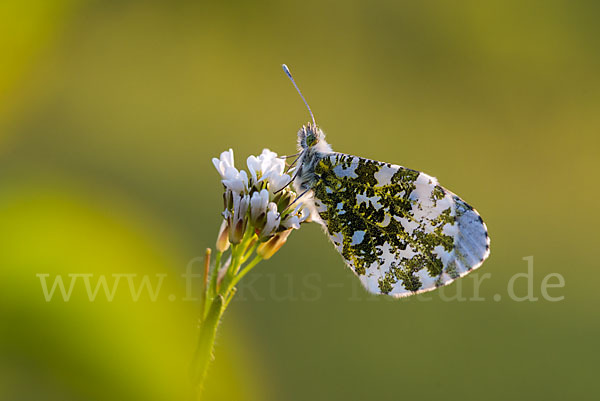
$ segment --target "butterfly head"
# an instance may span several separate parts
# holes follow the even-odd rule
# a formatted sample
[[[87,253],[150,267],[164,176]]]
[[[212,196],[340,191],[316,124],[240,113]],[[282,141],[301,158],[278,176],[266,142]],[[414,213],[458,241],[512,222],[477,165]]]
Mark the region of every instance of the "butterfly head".
[[[307,125],[303,126],[298,132],[298,149],[302,151],[310,149],[313,149],[321,151],[328,151],[329,145],[325,141],[325,135],[321,129],[315,124],[309,122]]]

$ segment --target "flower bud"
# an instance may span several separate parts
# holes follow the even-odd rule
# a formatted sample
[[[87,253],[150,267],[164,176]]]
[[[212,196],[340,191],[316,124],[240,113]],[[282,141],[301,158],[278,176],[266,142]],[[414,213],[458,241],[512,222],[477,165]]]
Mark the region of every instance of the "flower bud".
[[[272,238],[265,242],[259,245],[256,251],[257,255],[266,260],[272,257],[285,243],[292,230],[293,229],[289,229],[282,232],[275,234]]]
[[[227,221],[228,220],[223,220],[219,232],[216,243],[216,248],[218,252],[222,252],[226,251],[229,247],[230,246],[229,237],[229,225]]]
[[[232,244],[236,244],[240,243],[243,237],[246,228],[247,222],[247,214],[250,196],[248,195],[240,196],[242,195],[234,195],[233,202],[233,217],[231,220],[229,235],[229,240]]]
[[[256,220],[253,224],[255,229],[258,232],[262,231],[266,223],[267,219],[267,215],[266,213],[262,213]]]
[[[232,191],[226,188],[225,187],[225,191],[223,195],[224,201],[224,208],[227,210],[232,210],[233,208],[233,195]]]
[[[267,206],[269,202],[269,195],[268,190],[264,189],[259,192],[254,192],[250,200],[250,219],[253,225],[256,226],[258,221],[262,216],[266,214],[267,210]]]
[[[280,193],[282,194],[282,195],[280,199],[277,203],[278,211],[282,212],[292,203],[293,199],[292,193],[289,191],[284,191]]]
[[[241,241],[243,237],[245,231],[246,225],[246,220],[240,220],[238,221],[233,223],[233,227],[232,228],[229,232],[229,241],[233,244],[239,244]]]
[[[274,233],[275,233],[279,226],[280,222],[280,216],[277,210],[277,205],[272,202],[268,204],[268,209],[266,217],[266,222],[263,228],[260,233],[259,237],[261,240],[265,240]]]
[[[279,193],[275,194],[274,198],[271,200],[276,204],[278,204],[279,200],[280,201],[282,194],[282,192],[277,192]]]

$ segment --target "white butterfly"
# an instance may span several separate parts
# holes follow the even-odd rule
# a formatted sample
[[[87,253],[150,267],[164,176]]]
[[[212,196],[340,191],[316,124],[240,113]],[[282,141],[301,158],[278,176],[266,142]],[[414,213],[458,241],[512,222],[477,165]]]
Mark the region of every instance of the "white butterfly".
[[[435,178],[423,173],[400,166],[340,153],[333,152],[322,131],[316,124],[311,110],[295,83],[287,66],[283,65],[284,70],[295,86],[308,108],[313,121],[298,131],[298,164],[293,183],[297,191],[311,210],[314,219],[322,224],[336,249],[367,290],[373,293],[402,297],[430,290],[449,283],[479,267],[490,254],[490,242],[485,224],[475,209],[451,192],[440,186]]]

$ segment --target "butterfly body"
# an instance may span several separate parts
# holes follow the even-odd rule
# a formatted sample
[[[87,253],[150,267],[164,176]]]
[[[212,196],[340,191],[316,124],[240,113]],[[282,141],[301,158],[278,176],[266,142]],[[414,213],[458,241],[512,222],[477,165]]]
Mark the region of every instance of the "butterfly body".
[[[298,168],[294,182],[297,191],[302,192],[311,189],[318,179],[315,172],[316,164],[328,155],[333,153],[330,145],[325,140],[325,136],[321,129],[310,123],[308,125],[301,128],[298,133],[298,149],[301,153],[298,162]]]
[[[322,224],[337,250],[368,291],[400,297],[434,289],[448,283],[480,266],[489,254],[489,240],[486,227],[478,213],[464,201],[438,184],[436,179],[424,173],[399,166],[332,151],[321,129],[310,123],[298,131],[298,146],[300,153],[294,185],[299,193],[310,192],[306,201],[314,220]]]

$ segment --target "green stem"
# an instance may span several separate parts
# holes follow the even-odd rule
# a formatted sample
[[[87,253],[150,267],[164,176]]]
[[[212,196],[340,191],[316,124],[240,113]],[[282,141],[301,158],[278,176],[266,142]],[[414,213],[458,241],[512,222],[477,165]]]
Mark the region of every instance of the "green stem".
[[[210,263],[211,249],[207,247],[205,255],[204,267],[205,267],[203,279],[203,289],[201,299],[201,310],[206,311],[206,306],[208,302],[209,286],[209,273]],[[204,312],[201,317],[201,322],[204,318]]]
[[[209,311],[209,307],[214,299],[217,293],[217,288],[218,273],[220,269],[223,252],[218,252],[216,256],[215,267],[211,270],[208,285],[205,289],[204,298],[204,303],[202,309],[202,320],[204,320]]]
[[[235,288],[234,286],[229,293],[227,298],[225,299],[224,310],[228,307],[229,303],[232,299],[235,294],[236,294],[237,290],[236,286]]]
[[[192,367],[192,376],[198,396],[200,395],[212,356],[217,328],[224,310],[223,305],[223,296],[217,295],[212,302],[207,316],[202,323],[198,344]]]
[[[254,244],[250,247],[242,257],[241,260],[241,264],[245,263],[247,260],[256,249],[258,247],[259,243],[259,242],[257,239]]]
[[[248,257],[251,251],[252,252],[255,248],[254,244],[248,252],[248,247],[257,236],[251,230],[247,230],[244,237],[240,243],[232,246],[231,263],[220,285],[218,293],[224,296],[228,293],[231,288],[231,283],[238,272],[240,267]]]
[[[212,269],[208,284],[206,287],[198,345],[194,358],[192,368],[192,375],[196,391],[196,396],[200,397],[203,385],[212,357],[217,329],[223,314],[236,292],[235,286],[262,258],[257,255],[245,266],[241,267],[255,250],[258,243],[251,244],[256,235],[249,230],[240,244],[232,246],[231,253],[231,263],[221,283],[218,282],[218,272],[221,266],[222,252],[216,255],[215,267]]]
[[[253,260],[246,265],[233,279],[230,285],[231,289],[232,288],[250,271],[256,264],[262,260],[261,256],[256,255]]]

